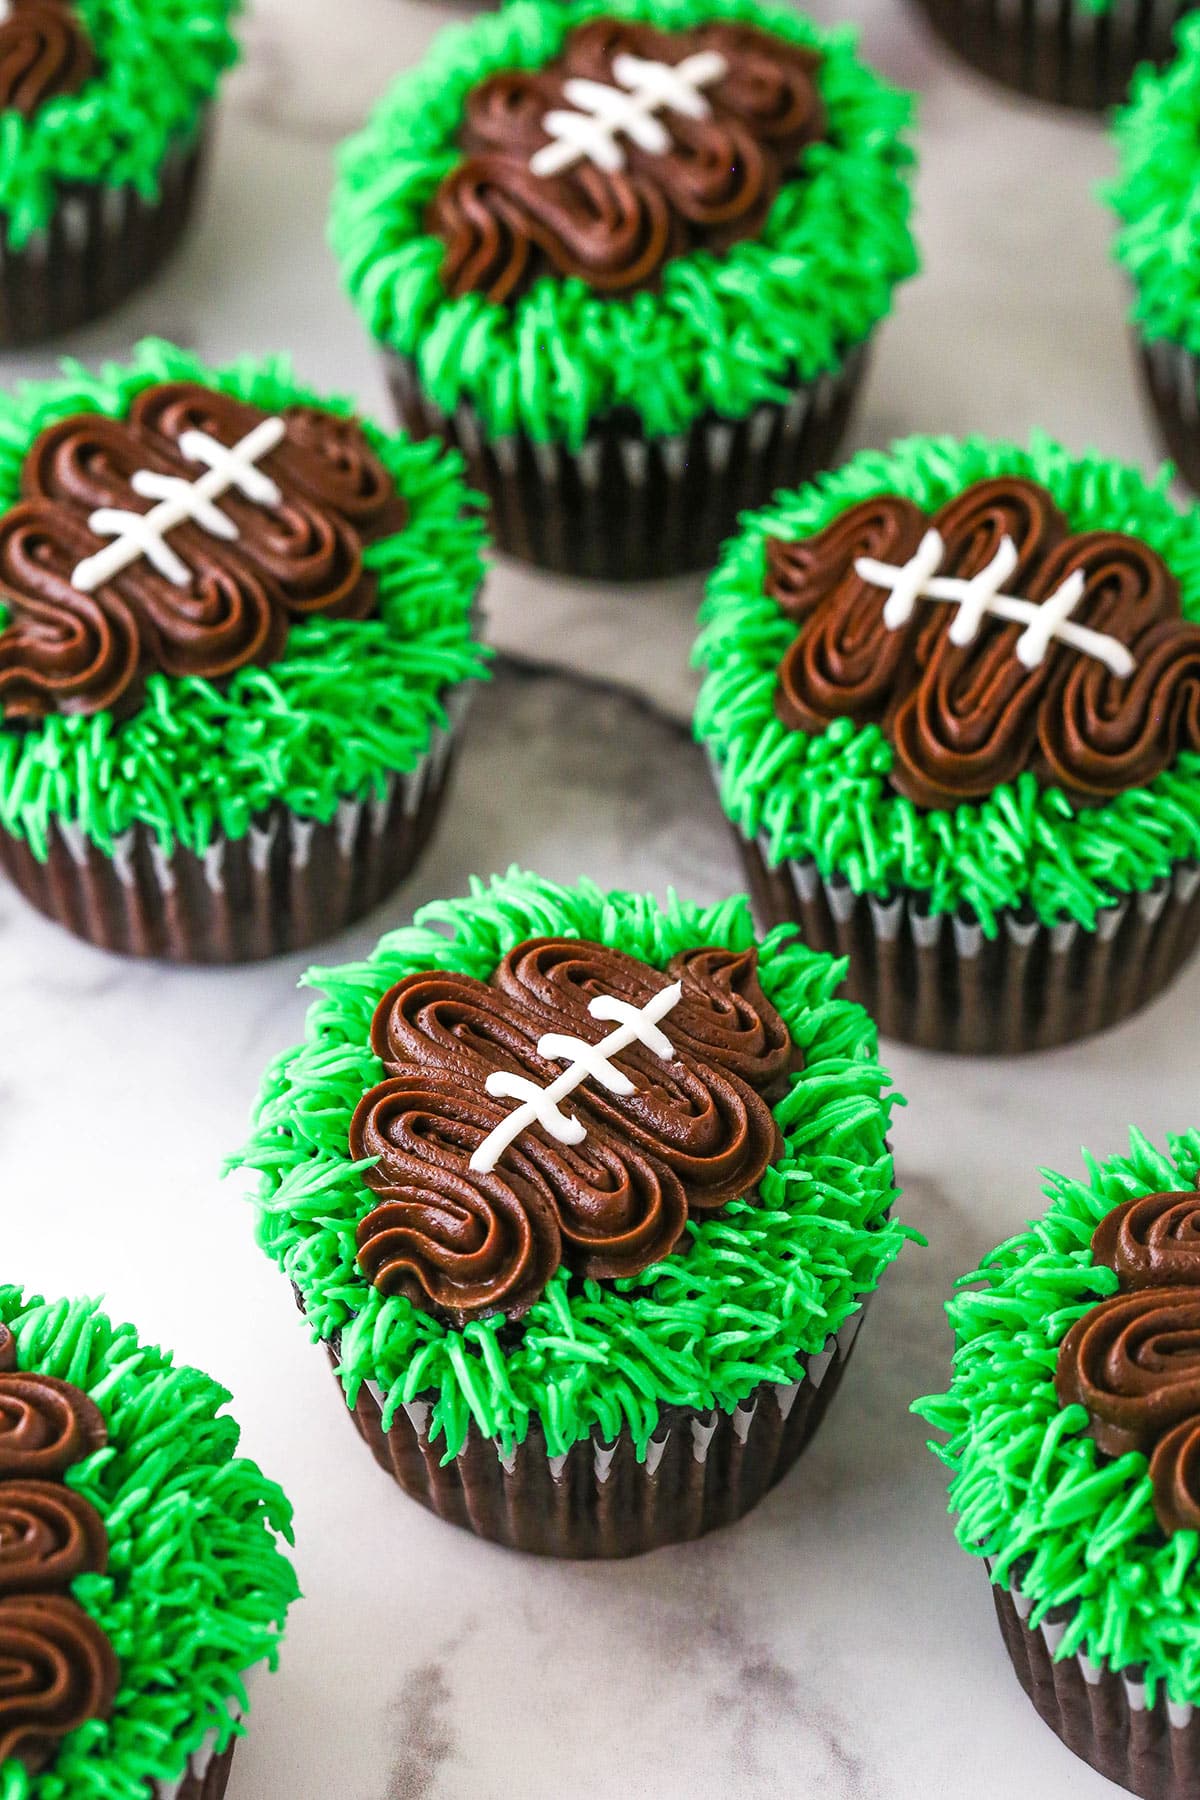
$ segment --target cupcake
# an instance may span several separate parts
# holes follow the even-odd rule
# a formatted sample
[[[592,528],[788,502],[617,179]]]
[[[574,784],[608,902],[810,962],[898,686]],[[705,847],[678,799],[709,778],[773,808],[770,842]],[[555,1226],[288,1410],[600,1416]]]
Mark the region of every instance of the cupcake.
[[[1200,511],[1178,511],[1167,498],[1168,470],[1152,481],[1104,457],[1072,456],[1040,436],[1028,447],[924,437],[866,453],[746,521],[709,585],[697,655],[706,672],[695,718],[764,923],[796,922],[810,945],[850,958],[848,991],[869,1007],[883,1033],[939,1050],[1012,1053],[1060,1044],[1115,1023],[1148,1001],[1174,976],[1200,936],[1200,588]]]
[[[1050,1208],[1037,1223],[990,1254],[946,1307],[957,1341],[950,1390],[914,1407],[948,1441],[931,1447],[951,1471],[950,1498],[960,1544],[987,1568],[1001,1630],[1019,1680],[1041,1716],[1074,1752],[1106,1776],[1148,1800],[1192,1800],[1200,1785],[1200,1359],[1200,1132],[1190,1131],[1159,1152],[1135,1131],[1129,1155],[1089,1164],[1086,1182],[1050,1176]]]
[[[237,1453],[238,1427],[222,1410],[230,1397],[215,1381],[139,1341],[130,1325],[113,1325],[90,1300],[48,1302],[0,1285],[0,1792],[6,1800],[221,1800],[247,1707],[246,1676],[264,1662],[273,1668],[286,1612],[298,1590],[279,1540],[291,1541],[291,1511],[280,1490]]]
[[[547,568],[617,581],[708,568],[741,508],[762,503],[778,484],[801,480],[832,460],[863,373],[869,338],[916,261],[910,230],[909,101],[863,67],[845,30],[825,34],[800,15],[744,0],[523,0],[443,34],[422,66],[402,78],[342,154],[331,232],[345,282],[383,354],[400,419],[415,437],[439,436],[464,451],[473,484],[487,494],[498,547]]]
[[[446,1520],[514,1548],[552,1556],[620,1557],[698,1536],[746,1514],[795,1462],[836,1392],[871,1292],[909,1234],[891,1215],[895,1192],[887,1132],[892,1103],[867,1014],[836,995],[841,969],[782,930],[757,942],[744,900],[712,907],[554,884],[514,870],[386,935],[366,961],[309,975],[320,991],[302,1043],[269,1071],[241,1166],[259,1171],[259,1241],[290,1278],[312,1337],[326,1348],[362,1439],[404,1490]]]
[[[413,866],[438,815],[468,681],[482,670],[471,627],[481,580],[481,528],[454,455],[383,432],[298,386],[281,360],[210,372],[183,350],[147,341],[129,365],[90,375],[75,365],[0,402],[0,864],[35,907],[101,947],[180,961],[225,962],[270,956],[339,930],[383,898]]]
[[[941,40],[971,66],[997,82],[1036,99],[1098,113],[1125,99],[1134,70],[1144,61],[1163,63],[1171,54],[1172,31],[1180,17],[1190,10],[1186,0],[1044,0],[1039,4],[1008,0],[1003,4],[985,4],[983,0],[915,0],[922,14]]]
[[[1145,388],[1163,443],[1189,485],[1200,490],[1200,270],[1195,251],[1195,191],[1200,178],[1200,19],[1187,19],[1178,29],[1176,58],[1162,74],[1144,69],[1135,83],[1131,103],[1117,117],[1115,129],[1120,162],[1119,178],[1107,194],[1121,224],[1115,243],[1116,257],[1132,281],[1135,299],[1132,316],[1135,347]]]
[[[221,75],[238,54],[228,27],[235,0],[10,0],[0,10],[0,109],[5,113],[0,175],[0,347],[17,345],[67,330],[110,309],[149,278],[174,248],[189,221],[208,133],[208,110]]]

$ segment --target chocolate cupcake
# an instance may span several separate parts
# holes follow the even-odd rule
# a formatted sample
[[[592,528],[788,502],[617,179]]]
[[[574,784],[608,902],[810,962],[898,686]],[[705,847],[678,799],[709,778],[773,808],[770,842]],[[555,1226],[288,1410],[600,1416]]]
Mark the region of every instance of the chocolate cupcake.
[[[107,311],[150,277],[176,245],[190,218],[207,137],[208,112],[219,78],[238,53],[228,27],[237,0],[10,0],[0,11],[0,108],[6,115],[0,156],[0,346],[13,346],[62,332]]]
[[[346,283],[383,354],[401,420],[414,437],[439,436],[463,450],[474,485],[487,494],[499,548],[548,568],[620,581],[708,567],[740,511],[830,462],[864,370],[867,342],[916,260],[909,229],[909,103],[861,64],[845,31],[825,35],[801,16],[743,0],[519,0],[498,13],[445,32],[419,70],[403,77],[343,154],[331,229]]]
[[[40,910],[104,948],[183,961],[224,962],[270,956],[335,932],[368,910],[412,868],[438,816],[468,681],[482,671],[471,629],[481,580],[481,527],[453,455],[380,432],[338,403],[307,394],[280,361],[210,372],[184,351],[150,341],[130,366],[28,385],[0,408],[0,865]]]
[[[977,70],[1000,83],[1036,99],[1100,113],[1126,97],[1135,69],[1144,62],[1164,63],[1171,55],[1172,35],[1177,22],[1193,10],[1189,0],[1042,0],[1041,5],[1028,0],[915,0],[920,11],[942,41]]]
[[[1200,512],[1175,510],[1158,480],[1094,455],[1073,457],[1041,437],[1027,450],[977,439],[912,438],[885,452],[864,452],[832,475],[747,520],[710,583],[697,655],[707,672],[695,716],[764,921],[797,923],[811,945],[850,958],[848,991],[867,1005],[884,1033],[940,1050],[1008,1053],[1057,1045],[1115,1023],[1151,999],[1177,971],[1200,937]]]
[[[1200,1614],[1200,1131],[1169,1139],[1165,1154],[1134,1131],[1129,1155],[1089,1164],[1086,1182],[1050,1176],[1050,1209],[1034,1225],[990,1254],[946,1307],[957,1339],[950,1389],[914,1407],[948,1441],[931,1447],[951,1472],[950,1501],[961,1546],[985,1565],[1006,1646],[1021,1684],[1044,1720],[1080,1758],[1146,1800],[1191,1800],[1200,1788],[1200,1675],[1195,1654]]]
[[[1197,17],[1179,26],[1176,58],[1162,74],[1145,69],[1136,81],[1131,102],[1117,117],[1115,131],[1120,161],[1119,178],[1107,194],[1121,225],[1115,241],[1116,257],[1132,281],[1135,298],[1132,317],[1135,351],[1158,431],[1179,472],[1192,487],[1200,490],[1200,276],[1194,251],[1194,193],[1200,177],[1200,21]]]
[[[274,1665],[286,1612],[298,1590],[279,1540],[291,1541],[291,1511],[283,1495],[251,1462],[235,1457],[238,1429],[222,1411],[229,1397],[212,1379],[139,1342],[130,1325],[115,1326],[89,1301],[49,1302],[0,1285],[0,1790],[7,1800],[109,1800],[133,1794],[152,1800],[221,1800],[246,1707],[246,1676],[261,1664]]]
[[[757,943],[744,901],[708,908],[581,886],[571,890],[513,871],[385,936],[368,961],[312,975],[323,993],[310,1012],[304,1044],[274,1063],[259,1100],[255,1134],[238,1162],[259,1171],[259,1241],[290,1277],[313,1338],[325,1345],[358,1430],[377,1461],[412,1496],[450,1522],[518,1549],[554,1556],[620,1557],[696,1536],[743,1516],[794,1463],[836,1392],[869,1296],[908,1235],[892,1216],[893,1168],[886,1136],[892,1101],[866,1013],[837,996],[840,968],[781,933]]]

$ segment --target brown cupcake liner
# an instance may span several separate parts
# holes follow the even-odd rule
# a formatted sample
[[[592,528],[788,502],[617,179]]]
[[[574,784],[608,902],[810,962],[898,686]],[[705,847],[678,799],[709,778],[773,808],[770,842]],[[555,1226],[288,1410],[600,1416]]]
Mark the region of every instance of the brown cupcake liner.
[[[1057,1662],[1054,1658],[1070,1616],[1069,1608],[1034,1630],[1027,1622],[1033,1604],[1018,1591],[993,1586],[992,1594],[1003,1638],[1020,1684],[1041,1717],[1071,1751],[1110,1780],[1147,1800],[1200,1800],[1200,1715],[1193,1706],[1172,1703],[1159,1683],[1153,1707],[1149,1706],[1142,1671],[1093,1664],[1082,1652]]]
[[[542,1427],[535,1422],[525,1441],[507,1456],[472,1423],[465,1446],[449,1464],[442,1466],[443,1443],[429,1441],[430,1401],[420,1398],[398,1408],[389,1431],[382,1430],[383,1393],[374,1383],[363,1383],[351,1418],[379,1465],[414,1499],[446,1521],[505,1546],[539,1555],[569,1558],[619,1558],[694,1539],[745,1516],[789,1470],[815,1432],[840,1384],[870,1297],[866,1297],[818,1353],[806,1359],[804,1379],[790,1384],[763,1384],[732,1412],[665,1408],[644,1462],[639,1462],[628,1428],[613,1441],[583,1440],[564,1454],[549,1455]],[[328,1347],[343,1405],[336,1344]]]
[[[259,817],[243,838],[217,837],[202,855],[181,847],[165,854],[152,831],[139,824],[122,833],[108,854],[91,842],[75,822],[54,822],[46,861],[39,861],[25,841],[0,830],[0,866],[36,909],[87,941],[107,950],[181,963],[224,964],[260,960],[304,948],[347,927],[381,902],[411,871],[433,832],[453,765],[457,720],[463,709],[465,689],[450,698],[451,726],[435,728],[432,746],[411,773],[390,776],[381,796],[340,802],[334,818],[325,825],[278,805]]]
[[[1200,358],[1180,345],[1162,339],[1150,344],[1138,340],[1137,351],[1145,386],[1156,422],[1167,452],[1182,477],[1194,489],[1200,492]]]
[[[179,1780],[170,1782],[154,1781],[149,1788],[153,1800],[221,1800],[226,1790],[237,1741],[235,1737],[221,1754],[217,1754],[210,1743],[190,1757],[187,1771]]]
[[[648,438],[633,412],[621,412],[597,422],[578,451],[518,434],[488,439],[478,414],[463,402],[451,416],[438,409],[422,391],[412,362],[385,352],[386,371],[400,423],[415,438],[437,437],[463,452],[472,486],[487,495],[493,539],[502,553],[560,573],[617,581],[663,578],[710,568],[743,510],[763,505],[777,488],[800,484],[833,463],[867,365],[866,344],[851,351],[838,371],[798,387],[786,405],[763,404],[739,422],[707,414],[682,434]]]
[[[1200,943],[1200,864],[1186,862],[1142,894],[1120,897],[1100,913],[1094,931],[1070,920],[1048,927],[1026,908],[1001,911],[996,936],[989,939],[973,914],[931,915],[925,894],[907,890],[884,898],[856,895],[844,879],[823,877],[812,859],[770,864],[766,839],[751,843],[735,831],[754,907],[763,925],[795,923],[809,946],[850,961],[843,993],[869,1010],[882,1035],[930,1049],[972,1054],[1016,1054],[1061,1045],[1110,1027],[1143,1007],[1170,982]]]
[[[1090,111],[1101,111],[1125,99],[1133,71],[1140,62],[1165,63],[1173,53],[1173,32],[1178,21],[1193,8],[1176,0],[1116,0],[1100,15],[1089,12],[1080,0],[916,0],[916,4],[939,38],[975,69],[1005,86],[1041,100]]]
[[[10,348],[60,334],[108,312],[153,275],[176,247],[189,221],[199,183],[209,134],[206,120],[197,132],[168,152],[161,169],[157,198],[147,199],[133,187],[74,183],[61,185],[51,221],[18,250],[9,248],[0,218],[0,348]]]

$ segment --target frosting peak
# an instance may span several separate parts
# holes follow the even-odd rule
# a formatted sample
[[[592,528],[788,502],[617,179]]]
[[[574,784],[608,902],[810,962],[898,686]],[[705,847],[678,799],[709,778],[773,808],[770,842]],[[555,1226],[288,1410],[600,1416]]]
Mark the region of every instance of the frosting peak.
[[[378,1159],[363,1177],[380,1199],[358,1226],[359,1262],[384,1293],[402,1293],[458,1322],[499,1310],[512,1318],[528,1309],[562,1261],[595,1279],[632,1275],[672,1252],[692,1211],[712,1211],[754,1190],[778,1149],[779,1137],[767,1096],[779,1091],[798,1059],[786,1026],[758,986],[756,953],[707,948],[683,952],[662,972],[616,950],[581,940],[550,938],[523,942],[505,957],[487,982],[443,971],[409,977],[384,996],[375,1013],[371,1040],[390,1077],[365,1095],[351,1123],[350,1146],[355,1160]],[[561,1075],[563,1061],[580,1063],[560,1131],[531,1121],[511,1137],[513,1099],[543,1095]],[[596,1051],[610,1033],[605,1020],[640,1021],[630,1043],[606,1061]],[[645,1020],[675,985],[680,989],[658,1026]],[[478,1154],[492,1136],[505,1144],[495,1159]]]

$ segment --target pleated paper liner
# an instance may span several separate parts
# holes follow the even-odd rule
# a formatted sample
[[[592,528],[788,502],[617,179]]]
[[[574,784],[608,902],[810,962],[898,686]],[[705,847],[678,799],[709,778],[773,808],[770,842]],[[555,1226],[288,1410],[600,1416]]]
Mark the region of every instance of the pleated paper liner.
[[[1102,111],[1126,99],[1132,73],[1140,62],[1166,63],[1172,53],[1172,35],[1177,21],[1193,8],[1176,0],[1116,0],[1101,14],[1090,12],[1080,0],[916,0],[917,6],[939,37],[966,62],[993,80],[1037,99],[1089,111]]]
[[[391,776],[381,796],[341,802],[331,823],[321,824],[278,805],[259,818],[242,838],[218,837],[202,856],[181,847],[164,854],[152,832],[140,825],[126,830],[108,855],[89,841],[76,824],[54,823],[47,861],[39,861],[25,842],[0,830],[0,865],[33,906],[80,937],[106,950],[181,963],[225,964],[258,960],[301,949],[350,925],[380,903],[410,873],[434,830],[453,765],[455,728],[436,730],[430,749],[411,773]]]
[[[398,1408],[389,1432],[382,1429],[383,1395],[374,1384],[363,1383],[351,1417],[378,1464],[413,1498],[446,1521],[508,1547],[540,1555],[569,1558],[622,1558],[693,1539],[744,1517],[789,1470],[815,1432],[840,1383],[867,1306],[868,1295],[819,1353],[806,1359],[804,1379],[788,1385],[764,1384],[732,1412],[666,1408],[644,1462],[638,1461],[631,1433],[623,1431],[614,1442],[581,1441],[563,1455],[551,1456],[538,1423],[508,1458],[472,1424],[465,1447],[443,1467],[444,1442],[429,1440],[430,1402],[419,1399]],[[346,1396],[336,1372],[337,1346],[328,1346],[343,1406]]]
[[[867,1007],[883,1035],[930,1049],[972,1054],[1015,1054],[1062,1045],[1114,1025],[1149,1003],[1173,978],[1200,943],[1200,866],[1189,861],[1142,894],[1121,897],[1100,913],[1094,931],[1070,921],[1047,927],[1026,909],[1001,912],[997,936],[989,938],[972,914],[931,915],[925,894],[905,891],[886,898],[856,895],[844,879],[822,877],[811,859],[770,865],[765,842],[750,842],[735,833],[756,912],[764,925],[796,923],[806,944],[850,961],[844,994]]]
[[[1183,478],[1195,490],[1200,491],[1200,358],[1179,345],[1163,340],[1148,344],[1138,340],[1137,351],[1145,387],[1167,453]]]
[[[149,1790],[152,1800],[221,1800],[226,1791],[237,1740],[233,1739],[221,1754],[217,1755],[210,1745],[190,1757],[187,1771],[179,1780],[170,1782],[155,1781]]]
[[[448,416],[422,393],[412,362],[387,353],[387,376],[401,425],[416,439],[436,437],[460,449],[466,458],[471,486],[487,495],[493,539],[504,554],[565,574],[618,581],[661,578],[710,569],[743,510],[763,505],[777,488],[802,483],[833,463],[868,362],[865,344],[850,352],[839,370],[798,388],[787,405],[763,404],[744,420],[730,421],[709,413],[678,436],[647,437],[632,412],[614,414],[596,424],[578,451],[518,434],[488,439],[477,414],[465,403]]]
[[[52,219],[19,250],[9,249],[0,216],[0,348],[8,348],[57,335],[108,312],[151,278],[176,247],[191,217],[209,136],[207,120],[198,131],[170,151],[162,165],[158,197],[149,200],[130,185],[111,187],[80,182],[60,185]]]
[[[1077,1756],[1114,1782],[1147,1800],[1200,1800],[1200,1718],[1193,1706],[1171,1703],[1161,1682],[1150,1707],[1141,1671],[1093,1665],[1082,1653],[1055,1662],[1054,1653],[1061,1642],[1069,1612],[1032,1630],[1027,1622],[1032,1604],[1018,1592],[992,1586],[993,1597],[1003,1637],[1019,1681],[1042,1719]]]

